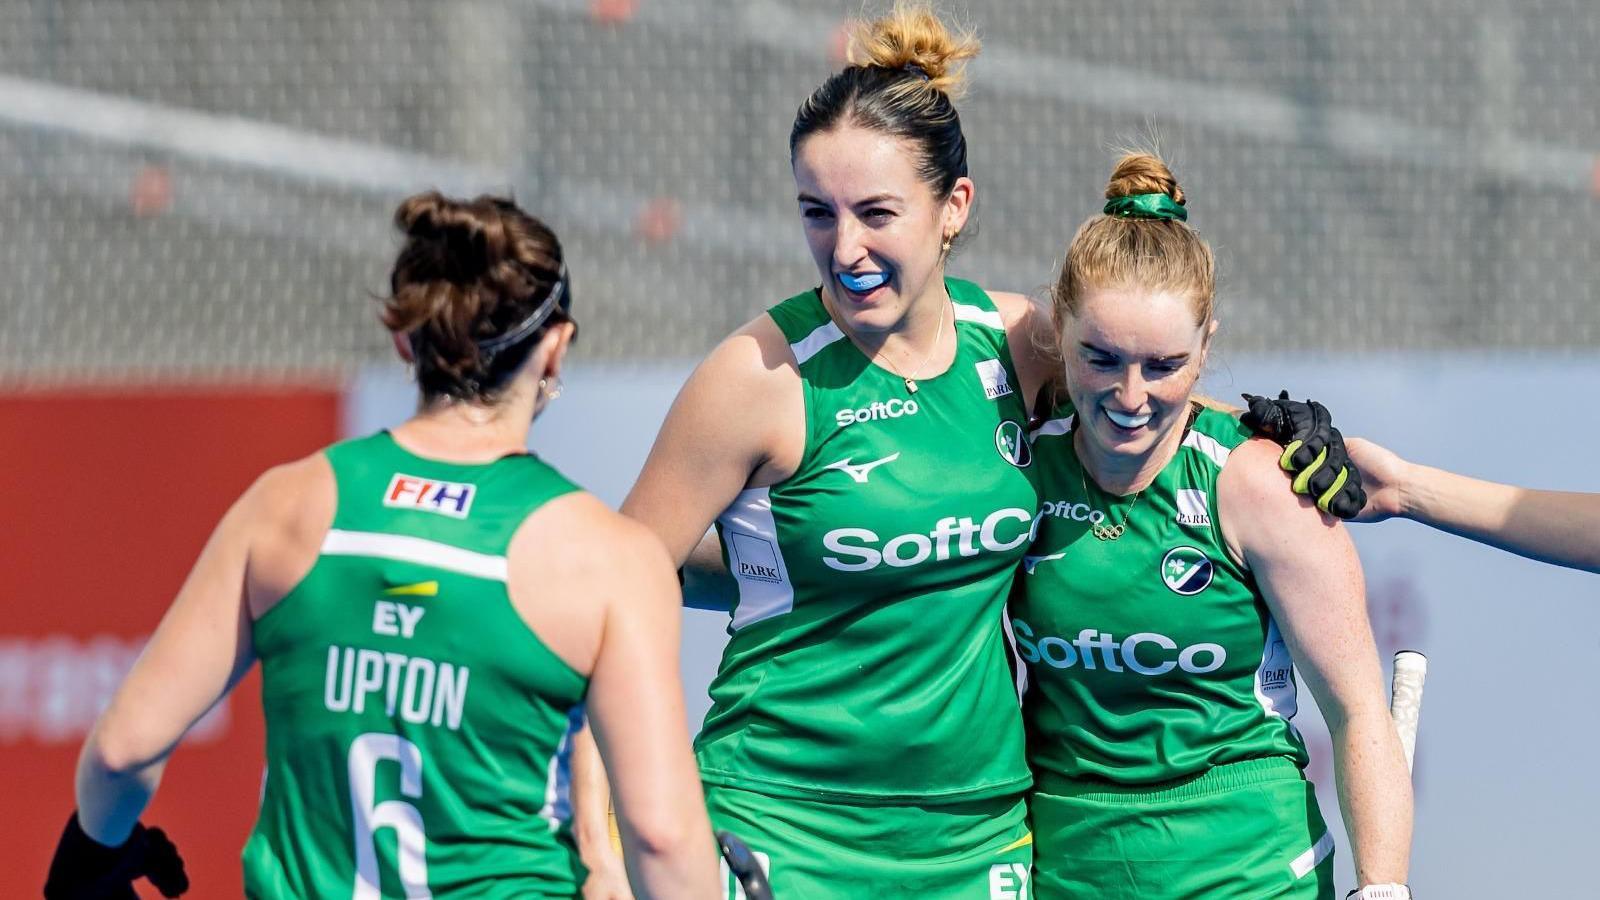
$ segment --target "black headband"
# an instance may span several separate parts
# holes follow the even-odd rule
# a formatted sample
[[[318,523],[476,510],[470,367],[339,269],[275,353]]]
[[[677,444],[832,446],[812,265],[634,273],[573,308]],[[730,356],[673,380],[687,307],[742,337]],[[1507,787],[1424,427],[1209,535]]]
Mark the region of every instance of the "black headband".
[[[557,280],[547,296],[529,316],[506,332],[493,338],[475,342],[480,352],[492,356],[524,339],[543,324],[559,306],[564,314],[570,307],[570,288],[567,268],[563,260]]]

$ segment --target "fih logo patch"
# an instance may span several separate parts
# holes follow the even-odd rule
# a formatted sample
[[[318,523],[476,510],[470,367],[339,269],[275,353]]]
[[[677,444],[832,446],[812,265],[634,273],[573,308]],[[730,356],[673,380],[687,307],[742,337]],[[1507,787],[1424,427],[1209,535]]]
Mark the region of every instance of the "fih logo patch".
[[[1013,390],[1009,382],[1008,374],[1000,360],[992,358],[976,362],[975,367],[983,387],[987,399],[993,400],[1012,394]]]
[[[995,441],[998,452],[1007,461],[1020,468],[1027,468],[1032,463],[1031,446],[1027,440],[1023,427],[1015,421],[1005,420],[1000,423],[995,433]]]
[[[1181,546],[1169,550],[1162,559],[1160,575],[1167,587],[1174,592],[1187,597],[1200,593],[1210,585],[1214,576],[1214,564],[1204,552],[1191,546]]]
[[[384,496],[383,504],[388,507],[417,509],[462,519],[467,517],[474,499],[476,489],[474,484],[449,482],[396,473],[389,484]]]

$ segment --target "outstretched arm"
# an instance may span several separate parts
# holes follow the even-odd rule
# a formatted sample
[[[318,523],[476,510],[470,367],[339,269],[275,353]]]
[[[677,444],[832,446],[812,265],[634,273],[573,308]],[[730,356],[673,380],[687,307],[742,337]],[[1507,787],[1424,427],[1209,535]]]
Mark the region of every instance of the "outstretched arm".
[[[1370,499],[1357,521],[1377,521],[1398,516],[1543,562],[1600,573],[1600,494],[1535,490],[1481,480],[1409,462],[1381,446],[1362,439],[1349,440],[1350,459],[1362,471]]]
[[[1249,564],[1300,670],[1316,698],[1331,733],[1341,809],[1353,847],[1357,877],[1362,885],[1406,882],[1412,823],[1412,789],[1403,753],[1385,701],[1381,669],[1367,616],[1362,571],[1347,533],[1336,520],[1318,511],[1307,498],[1284,491],[1276,446],[1252,440],[1234,450],[1217,483],[1219,516],[1230,550]]]

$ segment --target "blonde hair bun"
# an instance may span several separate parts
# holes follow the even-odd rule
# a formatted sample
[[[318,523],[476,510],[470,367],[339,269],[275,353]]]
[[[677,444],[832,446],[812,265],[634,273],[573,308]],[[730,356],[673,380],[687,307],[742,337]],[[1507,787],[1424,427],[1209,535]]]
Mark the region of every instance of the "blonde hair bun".
[[[1105,199],[1112,199],[1143,194],[1162,193],[1168,196],[1175,202],[1181,204],[1185,202],[1184,192],[1168,166],[1159,156],[1146,151],[1133,151],[1125,154],[1117,161],[1105,190]]]
[[[971,29],[953,29],[946,25],[930,4],[921,0],[897,0],[890,12],[872,21],[852,22],[847,60],[854,65],[898,70],[914,66],[927,76],[927,85],[943,92],[953,100],[964,96],[966,89],[965,62],[978,55],[982,43]]]

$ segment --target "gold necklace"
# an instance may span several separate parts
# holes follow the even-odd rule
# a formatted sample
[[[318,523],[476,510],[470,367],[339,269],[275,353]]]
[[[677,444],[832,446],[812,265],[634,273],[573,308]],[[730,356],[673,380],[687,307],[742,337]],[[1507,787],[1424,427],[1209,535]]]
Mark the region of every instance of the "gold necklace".
[[[1122,522],[1114,525],[1091,524],[1091,532],[1100,541],[1115,541],[1124,534],[1132,512],[1147,486],[1136,492],[1132,501],[1122,517]],[[1184,437],[1186,437],[1199,413],[1201,408],[1197,403],[1191,402],[1190,412],[1183,431]],[[1086,469],[1080,453],[1078,459],[1080,470],[1080,481],[1086,501],[1089,493],[1085,473]],[[1101,493],[1106,496],[1111,496],[1102,489]]]
[[[896,368],[891,368],[894,372],[902,377],[909,394],[915,394],[918,390],[916,380],[932,359],[941,344],[943,323],[946,309],[950,301],[946,300],[941,306],[940,315],[936,329],[935,340],[930,350],[916,370],[909,375],[904,375]]]
[[[1091,533],[1098,539],[1102,541],[1114,541],[1121,537],[1126,531],[1126,525],[1143,491],[1141,488],[1134,496],[1133,500],[1123,515],[1121,523],[1110,525],[1102,523],[1091,525]],[[1080,481],[1087,501],[1089,492],[1083,466],[1080,459]],[[1101,493],[1109,497],[1102,489]]]

